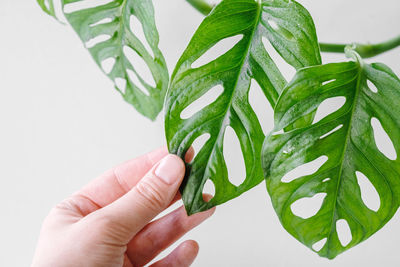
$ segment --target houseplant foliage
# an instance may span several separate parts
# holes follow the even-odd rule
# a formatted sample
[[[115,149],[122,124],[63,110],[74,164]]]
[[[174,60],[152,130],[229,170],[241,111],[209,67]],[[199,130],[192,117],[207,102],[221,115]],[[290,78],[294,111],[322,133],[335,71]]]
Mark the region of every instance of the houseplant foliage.
[[[133,1],[115,0],[106,4],[69,12],[64,12],[64,16],[77,33],[97,64],[102,70],[114,83],[116,88],[127,102],[143,115],[154,120],[162,109],[165,95],[168,87],[169,77],[164,57],[158,47],[159,37],[155,24],[154,11],[151,0],[137,0]],[[146,64],[151,72],[155,86],[150,85],[138,72],[127,55],[130,51],[140,57]],[[55,17],[54,4],[53,0],[37,0],[44,11]],[[83,0],[60,0],[64,11],[68,5],[79,4]],[[133,17],[140,22],[142,29],[132,28],[130,23]],[[143,31],[146,40],[140,40],[136,33],[139,29]],[[112,62],[108,70],[101,66],[107,60]],[[93,46],[89,44],[90,40],[95,41]],[[145,48],[145,43],[149,44],[149,49]],[[96,42],[96,38],[104,38]]]
[[[292,0],[223,0],[215,7],[202,0],[186,0],[194,7],[206,16],[180,58],[170,79],[163,55],[158,47],[159,38],[155,23],[152,0],[117,0],[103,1],[97,5],[70,10],[68,7],[85,2],[81,0],[61,0],[62,14],[77,33],[97,64],[112,81],[125,100],[143,115],[154,120],[161,110],[165,99],[165,127],[169,151],[183,157],[194,141],[206,134],[207,140],[187,167],[186,177],[181,188],[182,198],[188,214],[200,212],[235,198],[265,180],[272,203],[283,226],[291,235],[323,257],[332,258],[368,238],[386,224],[398,209],[400,199],[400,163],[398,157],[400,146],[400,110],[396,104],[400,102],[400,81],[388,67],[381,63],[366,64],[363,59],[388,51],[400,45],[400,37],[378,44],[318,44],[313,18],[302,5]],[[228,127],[232,128],[239,140],[247,175],[239,186],[230,182],[223,152],[225,134]],[[275,118],[274,130],[265,137],[256,114],[249,103],[249,88],[252,83],[257,83],[274,110]],[[294,212],[293,205],[299,201],[312,198],[323,194],[322,204],[315,213],[305,217]],[[275,63],[265,46],[266,41],[290,65],[298,71],[292,81],[286,81],[280,70],[281,66]],[[221,90],[215,100],[188,117],[183,116],[183,112],[200,98],[218,86]],[[198,66],[199,59],[220,43],[229,38],[237,38],[235,43],[227,52]],[[364,198],[360,186],[360,176],[369,181],[378,194],[379,207],[371,207]],[[154,84],[150,85],[139,73],[125,50],[130,50],[143,60],[151,72]],[[351,59],[340,63],[322,64],[320,51],[344,53]],[[339,99],[344,100],[335,110],[319,118],[319,111],[328,100]],[[37,0],[41,8],[50,15],[58,19],[54,0]],[[215,195],[208,203],[202,199],[203,187],[209,179],[215,186]],[[351,239],[345,243],[339,238],[338,222],[347,224],[351,232]],[[391,155],[380,146],[376,128],[382,130],[390,144]],[[314,162],[320,162],[314,170],[296,176],[292,172]],[[141,26],[131,26],[132,17],[138,21]],[[104,67],[104,61],[112,62],[109,68]],[[138,31],[143,30],[144,38],[139,38]]]
[[[377,231],[393,216],[399,205],[400,187],[400,166],[397,156],[400,150],[400,125],[398,101],[400,101],[400,81],[390,69],[382,64],[364,64],[360,58],[355,62],[335,63],[301,69],[292,81],[288,84],[275,107],[275,131],[266,138],[263,151],[263,165],[266,177],[267,187],[275,209],[285,229],[310,248],[320,240],[325,240],[324,246],[318,251],[321,256],[332,258],[344,250],[361,242]],[[315,123],[301,127],[295,127],[290,131],[279,134],[273,133],[286,128],[300,118],[314,111],[328,98],[344,96],[347,100],[339,109]],[[319,211],[310,218],[302,218],[293,214],[291,204],[303,198],[309,198],[323,192],[327,195]],[[357,172],[365,175],[376,189],[380,197],[380,207],[376,210],[371,210],[363,201],[357,179]],[[374,119],[379,121],[393,142],[396,153],[394,157],[385,155],[377,148],[372,123]],[[326,162],[314,173],[299,177],[290,182],[281,181],[287,172],[324,156]],[[346,220],[351,229],[352,241],[345,245],[339,241],[336,223],[340,220]],[[367,81],[373,82],[377,89],[368,85]]]
[[[264,137],[261,127],[256,116],[249,103],[248,94],[252,79],[258,82],[268,100],[274,105],[286,82],[279,70],[263,46],[262,39],[266,37],[287,62],[296,68],[321,64],[318,44],[312,19],[306,10],[296,2],[277,1],[266,2],[223,0],[200,25],[179,61],[173,74],[166,104],[166,115],[165,119],[166,133],[170,151],[183,157],[195,139],[207,133],[211,136],[188,168],[188,184],[182,189],[182,195],[189,214],[201,211],[236,197],[261,182],[263,178],[260,163],[261,147]],[[226,164],[222,153],[223,149],[224,132],[227,126],[232,126],[241,144],[246,167],[246,179],[241,185],[235,186],[229,181]],[[238,35],[242,36],[239,42],[230,50],[222,56],[197,68],[190,67],[201,55],[225,38]],[[216,101],[187,119],[182,119],[181,114],[184,109],[213,87],[220,84],[224,89]],[[215,197],[208,202],[202,200],[202,189],[208,179],[212,180],[215,186]],[[275,30],[271,25],[273,21],[276,25]],[[233,25],[225,28],[224,25]]]

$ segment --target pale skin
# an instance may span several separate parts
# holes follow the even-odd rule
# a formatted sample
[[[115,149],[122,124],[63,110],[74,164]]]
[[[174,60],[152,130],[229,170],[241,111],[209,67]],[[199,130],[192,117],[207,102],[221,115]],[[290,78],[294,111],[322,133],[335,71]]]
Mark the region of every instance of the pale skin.
[[[32,265],[33,267],[62,266],[143,266],[149,263],[161,252],[170,246],[186,233],[214,214],[214,209],[191,216],[187,216],[183,206],[156,220],[153,220],[157,215],[180,199],[178,190],[184,176],[185,166],[182,160],[177,156],[168,154],[167,149],[162,148],[124,163],[103,174],[54,208],[44,221]],[[166,257],[152,264],[153,267],[169,266],[180,267],[190,266],[193,262],[198,253],[199,247],[196,241],[189,240],[182,243]],[[186,161],[190,161],[194,153],[191,148],[186,155]]]

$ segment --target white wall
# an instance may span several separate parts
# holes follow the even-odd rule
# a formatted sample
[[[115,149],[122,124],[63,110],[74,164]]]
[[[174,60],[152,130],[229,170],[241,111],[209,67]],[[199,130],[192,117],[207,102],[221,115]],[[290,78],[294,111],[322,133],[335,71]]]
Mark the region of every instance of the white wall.
[[[101,173],[119,162],[139,155],[165,144],[162,117],[153,123],[138,114],[112,88],[111,82],[100,72],[71,29],[58,23],[42,13],[34,0],[2,0],[0,4],[0,210],[0,266],[28,266],[32,257],[41,222],[51,207]],[[400,219],[398,214],[380,231],[370,239],[340,256],[333,261],[320,258],[293,238],[283,230],[273,210],[263,184],[241,197],[219,207],[214,217],[185,237],[200,241],[201,251],[194,266],[398,266],[398,243],[400,239]],[[396,0],[375,1],[371,0],[344,0],[328,1],[302,0],[314,16],[321,41],[381,41],[398,34],[400,2]],[[161,46],[171,70],[203,17],[182,0],[155,0],[156,14],[161,37]],[[400,75],[400,48],[376,59],[385,62]],[[270,111],[266,118],[273,117]]]

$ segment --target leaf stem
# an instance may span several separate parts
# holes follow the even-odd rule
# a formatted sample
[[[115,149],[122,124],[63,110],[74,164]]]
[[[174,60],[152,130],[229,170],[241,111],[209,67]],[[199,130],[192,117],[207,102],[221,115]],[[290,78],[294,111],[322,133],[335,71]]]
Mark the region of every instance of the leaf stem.
[[[208,15],[211,11],[213,9],[214,5],[209,4],[206,0],[186,0],[186,1],[201,13],[204,15]]]
[[[393,49],[400,46],[400,36],[391,39],[384,42],[379,43],[375,44],[362,44],[358,43],[350,44],[340,44],[324,43],[320,43],[320,47],[322,52],[341,53],[345,53],[345,48],[348,46],[352,46],[357,53],[363,58],[368,58],[373,57]]]

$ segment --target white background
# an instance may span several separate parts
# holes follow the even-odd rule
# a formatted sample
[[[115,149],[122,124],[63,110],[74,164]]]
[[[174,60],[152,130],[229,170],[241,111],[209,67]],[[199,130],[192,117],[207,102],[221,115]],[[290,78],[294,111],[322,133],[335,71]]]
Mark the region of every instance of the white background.
[[[111,82],[103,75],[71,29],[58,23],[41,12],[34,0],[2,0],[0,4],[0,205],[0,266],[29,266],[33,254],[41,223],[51,207],[115,164],[152,150],[165,144],[162,115],[153,123],[141,116],[123,100],[113,88]],[[211,219],[185,237],[199,241],[201,247],[196,266],[399,266],[398,244],[400,240],[400,218],[398,214],[380,231],[368,240],[331,261],[319,257],[292,237],[281,227],[263,185],[220,207]],[[400,4],[399,0],[345,0],[325,1],[305,0],[301,2],[308,8],[315,19],[320,41],[381,41],[398,34]],[[171,71],[194,31],[203,17],[182,0],[155,0],[156,16],[161,38],[161,46]],[[376,58],[389,65],[396,73],[400,75],[400,49]],[[269,108],[262,121],[270,123],[265,128],[272,128],[272,113]]]

